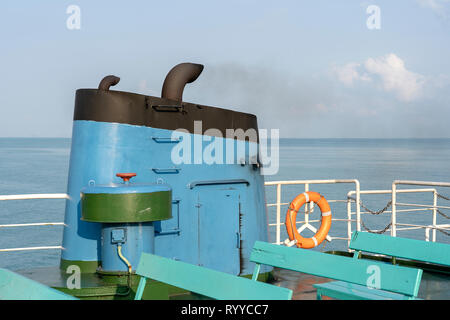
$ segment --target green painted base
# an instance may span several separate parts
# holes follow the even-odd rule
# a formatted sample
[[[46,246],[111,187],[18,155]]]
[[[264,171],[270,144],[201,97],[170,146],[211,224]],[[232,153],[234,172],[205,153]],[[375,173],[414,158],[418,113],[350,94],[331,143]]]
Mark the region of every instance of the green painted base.
[[[63,292],[84,300],[133,300],[141,277],[132,273],[131,281],[129,281],[127,272],[118,274],[103,272],[97,272],[98,263],[94,262],[61,260],[60,268],[56,267],[17,271],[19,273],[27,277]],[[147,300],[192,300],[205,299],[205,297],[163,283],[148,279],[142,299]],[[67,269],[70,265],[75,265],[79,266],[81,270],[80,279],[80,289],[69,289],[68,284],[73,283],[73,272],[66,273]],[[258,281],[271,282],[273,278],[272,272],[259,274]],[[250,274],[243,277],[251,278]],[[131,288],[127,287],[130,282]]]
[[[60,267],[61,271],[66,272],[70,266],[71,266],[75,265],[79,267],[81,271],[81,273],[95,273],[100,265],[99,261],[81,261],[67,260],[61,259],[60,262]]]
[[[104,286],[100,287],[76,289],[58,288],[54,288],[66,293],[73,295],[79,299],[90,300],[108,299],[109,300],[133,300],[140,280],[140,276],[133,274],[131,282],[131,289],[127,287],[128,275],[105,275],[95,274],[104,281]],[[142,298],[144,300],[197,300],[206,299],[204,297],[188,291],[156,281],[148,279]],[[271,272],[270,273],[262,274],[258,277],[258,281],[267,281],[274,278]],[[245,278],[251,278],[251,275],[246,275]]]

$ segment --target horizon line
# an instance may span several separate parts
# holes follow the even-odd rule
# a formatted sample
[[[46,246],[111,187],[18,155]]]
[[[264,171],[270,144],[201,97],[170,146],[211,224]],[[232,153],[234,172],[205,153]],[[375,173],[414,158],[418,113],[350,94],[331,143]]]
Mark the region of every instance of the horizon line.
[[[317,140],[324,139],[328,139],[332,140],[341,139],[383,139],[387,140],[392,139],[444,139],[450,139],[450,137],[280,137],[280,140],[285,139],[292,139],[290,140],[299,139]],[[32,136],[0,136],[0,139],[70,139],[73,137],[48,137],[44,136],[40,137]]]

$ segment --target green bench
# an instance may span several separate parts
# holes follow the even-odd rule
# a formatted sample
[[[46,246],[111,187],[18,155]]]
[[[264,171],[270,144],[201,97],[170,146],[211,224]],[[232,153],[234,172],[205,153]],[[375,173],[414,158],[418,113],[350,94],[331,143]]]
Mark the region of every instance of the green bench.
[[[446,266],[450,266],[450,245],[442,243],[428,242],[419,240],[395,237],[365,232],[357,232],[359,231],[353,233],[349,248],[355,250],[354,258],[357,258],[364,252],[389,256],[396,258],[400,258]]]
[[[317,298],[320,299],[324,295],[339,299],[413,299],[417,296],[422,275],[421,269],[403,267],[374,261],[356,259],[349,257],[328,254],[310,250],[274,245],[269,243],[257,241],[254,246],[251,255],[250,260],[256,264],[252,279],[256,281],[262,264],[332,279],[340,281],[313,285],[317,288]],[[372,279],[376,271],[380,276],[380,282],[373,284]]]
[[[419,240],[394,237],[378,234],[357,231],[353,233],[349,248],[355,250],[354,257],[356,259],[360,258],[362,252],[384,255],[394,257],[394,263],[396,258],[400,258],[446,266],[450,266],[450,245],[441,243],[428,242]],[[318,290],[318,295],[322,294],[326,295],[331,294],[337,295],[341,292],[345,292],[352,289],[349,284],[337,282],[332,282],[326,284],[314,285]],[[415,294],[412,298],[416,296]]]
[[[140,300],[143,294],[147,278],[149,278],[214,299],[227,300],[290,300],[292,297],[292,291],[286,288],[279,287],[265,283],[259,282],[210,269],[146,253],[142,253],[136,272],[141,278],[136,292],[135,299]]]
[[[5,269],[0,269],[0,300],[79,300],[74,297],[47,286]]]

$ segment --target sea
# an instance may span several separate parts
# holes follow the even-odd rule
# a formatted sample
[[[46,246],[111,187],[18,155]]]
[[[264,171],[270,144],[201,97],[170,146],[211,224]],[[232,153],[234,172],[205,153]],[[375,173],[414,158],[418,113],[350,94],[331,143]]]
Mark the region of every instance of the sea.
[[[281,139],[279,145],[279,169],[277,174],[264,177],[266,181],[339,179],[358,179],[362,190],[390,190],[393,180],[409,180],[450,182],[450,139]],[[0,195],[43,193],[66,193],[71,140],[63,138],[0,138]],[[64,222],[65,200],[45,200],[0,201],[0,225],[39,222]],[[63,226],[0,227],[0,249],[42,246],[59,246],[62,242]],[[14,270],[59,265],[60,250],[35,250],[37,251],[0,252],[0,267]],[[426,207],[433,204],[433,192],[399,194],[397,202],[421,205],[425,207],[398,206],[397,222],[407,224],[431,225],[433,220],[432,210]],[[389,224],[391,219],[389,203],[390,194],[362,195],[363,210],[371,213],[362,214],[363,230],[376,231],[386,229],[386,234],[390,234]],[[353,183],[324,185],[310,184],[308,190],[320,192],[330,203],[334,219],[348,220],[347,201],[348,193],[356,188]],[[356,223],[352,222],[349,231],[347,221],[334,221],[329,235],[336,238],[347,238],[349,232],[356,230]],[[304,192],[305,185],[282,186],[282,203],[288,203],[298,194]],[[337,239],[330,242],[325,241],[315,250],[347,250],[347,239]],[[422,228],[413,230],[399,230],[396,235],[424,240],[426,231]],[[450,188],[438,187],[438,206],[450,207],[450,201],[444,199],[450,197]],[[437,216],[437,224],[449,224],[450,209],[441,208]],[[266,203],[276,203],[276,189],[272,185],[266,188]],[[276,223],[276,209],[271,205],[268,209],[268,223]],[[436,241],[450,243],[449,233],[436,232]],[[270,226],[269,231],[269,241],[276,242],[276,226]],[[308,216],[310,220],[320,219],[320,211],[316,208]],[[283,224],[280,228],[280,241],[286,240],[286,233]],[[282,205],[280,220],[284,222],[287,206]],[[299,211],[298,221],[305,220],[305,215]],[[302,234],[307,237],[313,235],[312,231],[306,230]],[[418,187],[401,185],[398,189],[409,189]],[[318,227],[318,222],[311,222],[313,226]],[[353,203],[351,211],[356,211]],[[355,219],[354,213],[350,218]]]

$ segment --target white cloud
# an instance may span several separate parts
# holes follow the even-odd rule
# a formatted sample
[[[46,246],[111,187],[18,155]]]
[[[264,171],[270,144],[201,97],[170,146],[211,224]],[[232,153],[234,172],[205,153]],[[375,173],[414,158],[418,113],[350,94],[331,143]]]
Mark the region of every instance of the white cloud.
[[[367,71],[370,73],[378,75],[381,79],[383,87],[386,91],[392,91],[397,94],[397,95],[400,100],[409,101],[416,99],[421,95],[425,79],[422,75],[410,71],[405,68],[404,61],[395,54],[391,53],[383,57],[377,58],[369,58],[364,65]]]
[[[357,81],[370,81],[371,79],[365,74],[360,73],[359,69],[361,68],[361,64],[357,63],[349,63],[345,65],[340,67],[336,65],[333,69],[333,70],[340,81],[346,85],[347,86],[351,86]]]
[[[353,62],[340,67],[334,67],[333,69],[339,81],[347,86],[351,86],[358,81],[363,82],[378,81],[383,89],[388,92],[393,92],[399,100],[408,101],[414,100],[421,96],[423,87],[425,82],[425,77],[419,74],[406,69],[404,61],[396,55],[392,53],[381,57],[375,58],[368,58],[363,65]]]

